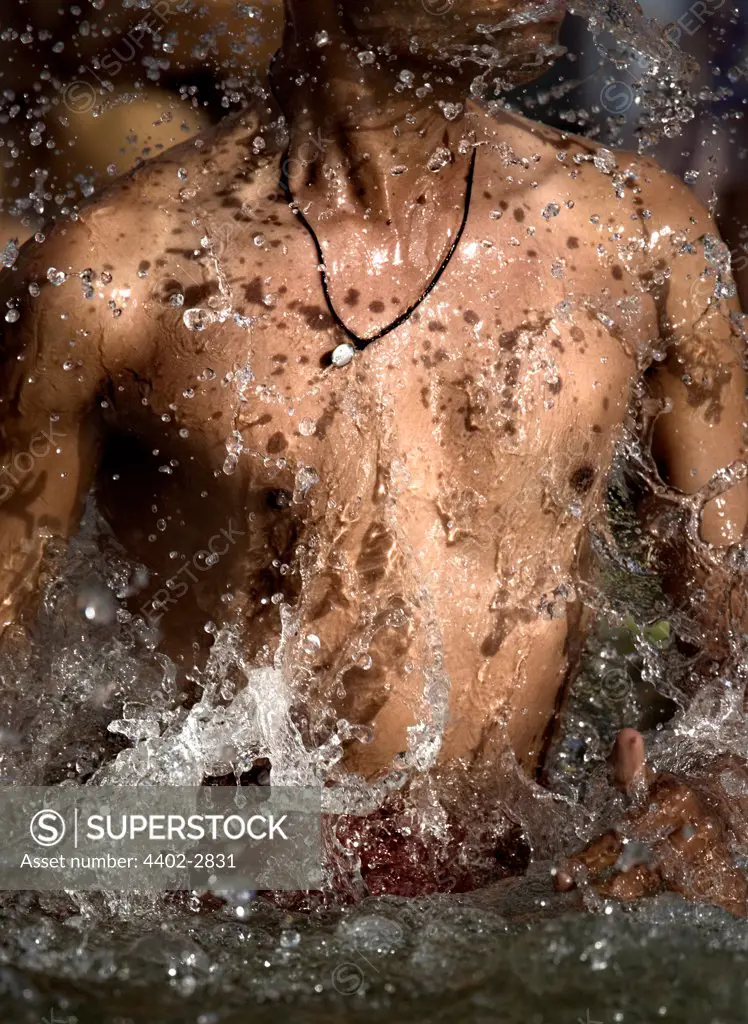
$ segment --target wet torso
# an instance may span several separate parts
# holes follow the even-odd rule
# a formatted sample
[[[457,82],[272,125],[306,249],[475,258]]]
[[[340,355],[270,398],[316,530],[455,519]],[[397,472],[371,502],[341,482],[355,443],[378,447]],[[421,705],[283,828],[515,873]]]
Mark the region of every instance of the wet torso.
[[[434,290],[407,320],[341,368],[329,366],[329,353],[345,339],[325,304],[314,245],[277,189],[281,155],[251,156],[252,126],[228,125],[204,148],[179,147],[116,188],[84,215],[102,255],[98,293],[117,307],[104,323],[106,446],[96,489],[102,510],[131,556],[151,570],[150,584],[130,605],[158,615],[164,648],[185,671],[211,642],[204,624],[234,622],[256,664],[273,663],[283,631],[283,662],[316,712],[307,727],[321,739],[339,719],[373,728],[373,742],[348,742],[347,764],[371,775],[408,747],[407,727],[438,713],[440,694],[451,687],[444,756],[494,757],[507,741],[528,762],[538,757],[582,616],[576,577],[586,526],[598,508],[639,359],[656,333],[656,314],[642,282],[640,200],[634,181],[621,182],[591,165],[591,150],[511,118],[500,125],[475,112],[479,146],[469,215],[460,245]],[[395,319],[408,300],[394,288],[374,294],[364,269],[330,288],[340,317]]]

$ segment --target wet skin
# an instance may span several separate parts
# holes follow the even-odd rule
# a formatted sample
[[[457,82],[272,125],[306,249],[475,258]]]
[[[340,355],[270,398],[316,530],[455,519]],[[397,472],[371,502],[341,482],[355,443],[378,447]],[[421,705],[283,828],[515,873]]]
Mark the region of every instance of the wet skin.
[[[20,319],[4,326],[3,451],[24,452],[54,414],[60,452],[35,462],[2,504],[2,583],[7,625],[30,614],[48,539],[73,533],[89,488],[128,557],[148,568],[151,582],[128,606],[155,623],[184,683],[192,665],[203,663],[211,640],[204,623],[236,624],[251,662],[273,664],[284,614],[290,617],[284,653],[302,704],[317,709],[300,724],[314,741],[324,740],[339,718],[373,728],[372,742],[347,741],[345,766],[370,778],[385,773],[408,744],[407,729],[431,711],[423,690],[443,676],[450,680],[449,717],[439,760],[482,770],[510,748],[529,769],[539,764],[587,619],[579,589],[588,526],[600,512],[608,469],[638,380],[668,405],[653,434],[660,472],[675,488],[692,492],[741,454],[744,385],[728,302],[705,309],[703,235],[717,231],[685,187],[648,161],[623,153],[599,171],[592,145],[504,113],[492,117],[472,104],[454,123],[427,109],[415,129],[393,141],[392,126],[350,132],[342,113],[317,117],[313,101],[291,115],[290,137],[262,127],[277,116],[277,107],[243,115],[147,164],[82,209],[77,223],[56,225],[42,245],[31,243],[2,281],[3,299],[17,299]],[[461,243],[431,294],[404,323],[338,369],[328,355],[346,338],[325,304],[314,245],[277,184],[288,144],[290,184],[325,252],[332,303],[346,325],[363,338],[383,328],[415,302],[442,263],[463,215],[470,156],[478,149],[471,200]],[[702,534],[715,545],[736,542],[745,525],[745,487],[707,506]],[[202,330],[188,329],[184,311],[204,310]],[[438,146],[448,154],[441,171],[424,169]],[[69,274],[60,287],[46,280],[49,266]],[[213,549],[223,552],[213,567],[204,562]],[[180,572],[195,557],[201,568]]]
[[[735,862],[734,850],[744,847],[748,806],[745,796],[746,764],[740,759],[726,754],[697,767],[689,782],[667,772],[656,774],[646,767],[644,738],[633,729],[624,729],[619,735],[611,755],[611,766],[615,784],[625,794],[629,807],[618,826],[555,869],[555,887],[562,892],[577,887],[582,894],[591,890],[600,896],[628,901],[668,889],[689,894],[693,898],[720,905],[739,917],[748,914],[748,880]]]

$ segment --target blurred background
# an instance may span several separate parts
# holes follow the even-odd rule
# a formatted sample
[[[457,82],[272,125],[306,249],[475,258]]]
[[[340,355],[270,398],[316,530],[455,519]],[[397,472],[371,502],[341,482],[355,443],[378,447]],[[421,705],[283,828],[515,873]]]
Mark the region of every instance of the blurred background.
[[[0,13],[0,252],[12,238],[21,243],[51,218],[69,215],[75,204],[104,187],[107,181],[246,104],[278,46],[282,21],[282,0],[205,0],[80,0],[80,4],[51,0],[15,0]],[[725,0],[646,0],[639,11],[632,0],[581,0],[564,24],[562,39],[568,53],[538,81],[508,97],[523,114],[612,145],[644,149],[685,180],[714,211],[731,253],[744,307],[748,309],[748,191],[746,180],[748,85],[748,2],[741,0],[743,11]],[[669,59],[652,64],[631,41],[632,33],[661,45],[664,38]],[[454,0],[440,0],[438,13],[448,17]],[[683,69],[688,68],[689,86],[683,89]],[[423,0],[427,10],[435,10],[434,0]]]

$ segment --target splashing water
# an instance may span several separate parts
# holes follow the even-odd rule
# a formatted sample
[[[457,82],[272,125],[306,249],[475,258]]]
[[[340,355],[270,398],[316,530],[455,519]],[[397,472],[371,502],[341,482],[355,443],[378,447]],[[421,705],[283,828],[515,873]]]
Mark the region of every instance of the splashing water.
[[[166,404],[129,349],[101,410],[125,409],[117,438],[124,475],[89,495],[80,529],[68,545],[51,542],[41,578],[43,598],[34,626],[14,627],[0,659],[0,772],[8,782],[53,785],[199,785],[207,779],[320,787],[327,816],[370,817],[375,835],[394,807],[404,823],[393,879],[427,878],[416,898],[366,896],[370,867],[361,848],[331,830],[327,890],[308,913],[289,911],[240,891],[181,894],[2,894],[6,923],[0,980],[3,1002],[18,1021],[59,1020],[189,1020],[207,1024],[277,1017],[279,1002],[301,1020],[412,1018],[467,1021],[516,1020],[744,1019],[745,930],[720,911],[662,895],[627,912],[586,890],[584,916],[571,897],[551,891],[550,864],[598,834],[621,806],[607,783],[606,757],[620,727],[646,729],[652,768],[676,772],[720,755],[748,756],[745,715],[746,652],[737,635],[717,677],[695,692],[704,639],[702,581],[712,571],[744,593],[748,568],[745,545],[707,545],[699,530],[707,503],[721,500],[748,475],[747,463],[736,459],[689,495],[662,480],[651,452],[652,426],[667,404],[635,384],[610,475],[592,500],[594,471],[566,456],[574,437],[538,442],[531,415],[551,416],[568,381],[561,355],[569,329],[606,330],[639,370],[666,361],[659,341],[636,334],[644,301],[668,289],[668,266],[622,298],[574,284],[575,240],[548,264],[557,304],[494,340],[481,312],[462,310],[476,373],[399,402],[383,361],[357,378],[358,350],[345,340],[331,352],[332,372],[351,374],[323,409],[323,381],[305,355],[303,388],[287,387],[297,353],[275,340],[293,323],[276,272],[237,276],[238,262],[287,257],[310,295],[318,285],[277,225],[279,196],[273,162],[291,138],[285,115],[250,120],[237,148],[242,192],[233,194],[218,151],[195,173],[203,136],[168,164],[180,219],[158,266],[144,240],[139,287],[97,252],[94,267],[51,265],[27,288],[81,296],[119,325],[140,309],[172,311],[185,329],[176,345],[165,338],[160,374],[188,359],[200,367]],[[666,145],[730,97],[698,80],[703,68],[678,45],[682,39],[626,2],[572,4],[601,67],[599,100],[585,101],[581,75],[507,93],[526,54],[523,33],[558,11],[551,1],[480,21],[475,43],[444,42],[445,66],[455,75],[469,72],[471,99],[494,116],[513,110],[588,132],[601,146],[555,159],[574,176],[589,171],[605,181],[607,200],[589,219],[597,240],[586,259],[634,276],[640,254],[666,241],[675,255],[692,245],[666,229],[632,242],[619,224],[627,197],[642,189],[629,157],[612,148],[634,137],[641,153]],[[58,151],[76,141],[75,117],[125,115],[181,66],[192,66],[163,124],[165,144],[127,136],[139,163],[174,141],[171,119],[194,116],[184,135],[198,130],[205,87],[195,64],[214,63],[218,114],[272,105],[273,96],[249,61],[273,12],[239,3],[230,23],[188,29],[145,20],[131,33],[139,70],[125,91],[128,59],[98,52],[108,37],[72,8],[81,41],[96,37],[95,74],[64,86],[43,69],[35,95],[7,88],[0,102],[0,135],[9,170],[5,207],[14,237],[0,237],[2,267],[18,267],[21,239],[39,231],[51,213],[71,226],[125,164],[79,174],[72,160],[52,177],[26,162],[48,139]],[[597,616],[537,784],[510,751],[461,775],[440,777],[461,682],[450,649],[446,607],[465,636],[483,629],[444,588],[449,572],[468,588],[476,566],[462,553],[483,527],[532,531],[526,508],[541,505],[559,533],[572,527],[589,547],[589,565],[562,567],[550,533],[546,563],[537,569],[525,549],[496,545],[491,611],[499,624],[483,643],[495,654],[531,612],[551,628],[584,604]],[[559,223],[578,223],[580,203],[546,190],[535,218],[490,196],[486,220],[506,233],[476,243],[466,260],[497,260],[504,271]],[[708,233],[696,245],[700,269],[691,289],[708,333],[712,314],[735,296],[735,250]],[[420,403],[442,448],[450,444],[448,407],[457,404],[472,446],[449,481],[414,460]],[[454,19],[453,3],[424,0],[393,95],[428,95],[440,81],[417,60],[437,18]],[[688,600],[678,606],[666,592],[653,538],[683,536],[694,568]],[[540,185],[540,156],[501,141],[487,144],[508,177]],[[403,743],[379,757],[377,743],[398,724],[380,713],[378,686],[391,693],[394,679],[408,713]],[[433,302],[422,363],[435,372],[444,361],[445,305]],[[473,142],[431,146],[424,167],[437,188]],[[513,467],[494,511],[477,476],[480,459]],[[312,338],[332,329],[326,310],[306,296],[290,309]],[[376,15],[369,40],[355,54],[361,69],[387,73],[388,49],[378,44]],[[143,611],[145,597],[155,610],[177,605],[186,617],[180,641]],[[321,141],[302,168],[310,180],[336,181]],[[7,29],[1,39],[10,48],[51,43],[54,32]],[[112,511],[147,478],[126,531],[112,529]],[[437,524],[426,539],[416,531],[426,486],[436,494]],[[88,369],[78,342],[66,339],[64,370],[80,383]],[[130,437],[152,415],[162,431],[148,453]],[[521,848],[519,878],[492,853],[512,840]],[[158,486],[185,471],[191,497],[163,498]],[[548,67],[566,48],[539,41],[531,53],[536,67]],[[444,127],[459,125],[465,105],[436,99]],[[233,487],[249,510],[234,548]],[[513,386],[491,381],[478,365],[486,352]],[[14,295],[3,321],[23,324],[27,309]],[[492,696],[487,686],[460,709],[467,717]],[[649,501],[654,527],[643,529],[633,507]],[[184,567],[196,583],[182,602],[176,583]],[[205,538],[224,531],[229,552],[218,556]],[[356,316],[360,299],[351,286],[339,307]],[[387,177],[406,181],[414,168],[397,160]],[[539,467],[537,482],[516,471],[520,457]],[[384,248],[371,264],[395,267],[420,254],[389,260]],[[339,459],[319,454],[316,445],[332,435]],[[724,784],[739,803],[743,783],[727,773]],[[732,313],[732,335],[745,341],[745,319]],[[326,31],[313,38],[323,55],[334,46]],[[160,536],[174,538],[164,559],[154,555]],[[438,531],[445,562],[428,558]],[[509,711],[496,703],[496,722],[508,728]],[[291,206],[312,218],[317,200]],[[211,189],[228,199],[223,207],[209,205]],[[481,445],[488,429],[495,443],[487,456]]]

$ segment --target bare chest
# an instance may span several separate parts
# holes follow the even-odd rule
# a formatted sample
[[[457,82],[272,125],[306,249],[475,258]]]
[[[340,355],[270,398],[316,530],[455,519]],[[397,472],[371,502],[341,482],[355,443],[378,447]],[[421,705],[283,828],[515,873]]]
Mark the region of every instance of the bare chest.
[[[468,234],[435,289],[401,325],[361,351],[344,368],[329,364],[332,351],[348,339],[334,320],[323,293],[315,255],[294,222],[249,229],[216,260],[178,265],[154,283],[148,329],[156,335],[148,362],[136,376],[119,380],[118,404],[140,431],[166,433],[171,444],[190,437],[217,473],[250,459],[265,470],[274,461],[285,469],[314,468],[334,499],[336,490],[362,492],[387,467],[415,485],[435,489],[438,476],[470,490],[489,493],[509,473],[566,451],[570,462],[600,453],[623,417],[637,351],[652,325],[623,285],[616,290],[564,256],[552,237],[515,247],[475,228]],[[397,319],[408,300],[395,285],[374,297],[364,268],[358,280],[334,283],[331,294],[341,321],[368,305],[378,322]],[[631,305],[627,331],[621,329],[620,303]],[[147,380],[148,402],[143,406],[143,380]],[[413,294],[418,294],[418,282],[408,282]]]

